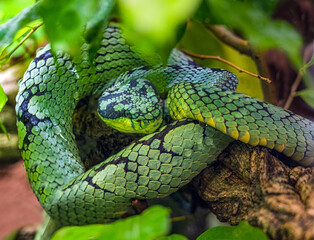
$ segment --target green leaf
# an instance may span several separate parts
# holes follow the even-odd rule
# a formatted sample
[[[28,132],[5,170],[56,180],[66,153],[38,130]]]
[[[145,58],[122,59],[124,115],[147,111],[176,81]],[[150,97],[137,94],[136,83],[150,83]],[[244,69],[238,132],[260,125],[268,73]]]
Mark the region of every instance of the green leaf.
[[[7,131],[4,125],[1,120],[0,118],[0,127],[2,131],[3,131],[9,141],[9,136]]]
[[[23,42],[31,36],[29,35],[26,37],[27,34],[31,33],[32,30],[34,30],[33,33],[37,29],[42,25],[42,21],[40,20],[36,20],[26,25],[27,26],[20,29],[15,35],[13,40],[9,45],[2,48],[2,50],[0,47],[0,65],[7,62],[10,58],[10,57],[14,57],[15,54],[20,55],[24,52],[27,50],[19,47],[23,44]],[[22,41],[21,39],[24,35],[26,39],[24,37]]]
[[[300,70],[302,71],[306,71],[307,69],[313,65],[314,65],[314,52],[313,52],[310,60],[303,66],[302,67]],[[313,48],[314,46],[314,40],[313,42]]]
[[[3,240],[13,240],[17,239],[18,231],[19,230],[15,230],[13,231],[9,234],[9,235],[4,237]]]
[[[209,240],[207,239],[216,240],[252,240],[250,239],[259,240],[267,240],[269,239],[266,235],[261,229],[250,226],[247,222],[243,221],[236,226],[220,226],[209,229],[198,237],[197,240]]]
[[[65,239],[70,240],[83,240],[87,239],[102,240],[108,240],[106,239],[115,240],[129,240],[127,239],[137,240],[146,239],[144,240],[155,239],[158,237],[163,236],[169,233],[170,229],[170,217],[169,219],[170,210],[164,207],[155,205],[151,207],[146,210],[141,214],[137,216],[133,216],[126,219],[122,219],[115,222],[111,224],[105,225],[89,225],[78,227],[65,227],[56,232],[56,233],[52,238],[52,240],[61,240]]]
[[[8,99],[1,85],[0,86],[0,112],[1,112],[6,103]],[[8,139],[8,135],[4,125],[3,124],[1,120],[0,121],[0,127],[5,134],[6,134],[6,135]]]
[[[12,43],[18,31],[24,27],[27,24],[35,20],[39,19],[38,12],[38,3],[35,4],[25,9],[17,15],[10,19],[6,22],[0,25],[0,50],[9,45]]]
[[[192,18],[194,20],[202,22],[206,24],[209,24],[210,22],[209,10],[208,5],[206,1],[207,0],[203,0],[200,5],[196,12]]]
[[[300,51],[302,43],[301,37],[293,27],[284,21],[272,20],[270,17],[269,13],[273,6],[270,7],[262,3],[257,4],[257,0],[246,1],[214,0],[207,0],[208,7],[209,11],[208,16],[213,24],[223,24],[242,33],[257,50],[265,50],[271,48],[275,48],[280,49],[285,52],[293,63],[297,66],[301,65]],[[268,1],[259,1],[263,3]]]
[[[309,105],[314,108],[314,89],[307,89],[303,90],[296,92],[295,96],[299,96]]]
[[[152,60],[152,56],[157,52],[161,57],[164,63],[166,61],[171,50],[177,42],[177,33],[179,26],[185,23],[188,18],[192,16],[200,4],[200,0],[149,0],[145,1],[141,0],[118,0],[119,6],[118,4],[121,13],[123,28],[125,32],[127,40],[133,44],[135,49],[145,57],[153,64],[159,60],[157,57]]]
[[[275,9],[276,5],[277,7],[278,0],[269,0],[265,1],[257,0],[249,0],[245,1],[249,4],[253,5],[252,6],[261,10],[268,15],[272,14]]]
[[[66,1],[62,0],[41,0],[40,5],[39,12],[43,19],[46,27],[46,32],[50,41],[53,50],[62,50],[76,56],[80,51],[83,40],[83,33],[87,27],[86,37],[88,41],[95,44],[91,36],[97,32],[96,39],[99,40],[99,36],[98,33],[100,29],[106,22],[113,7],[115,0],[70,0]]]
[[[163,236],[156,239],[158,240],[187,240],[189,239],[184,236],[179,234],[171,234],[173,235],[165,236]]]
[[[1,85],[0,86],[0,112],[1,112],[6,103],[8,99]]]
[[[1,0],[0,3],[0,21],[3,20],[7,19],[16,15],[22,11],[24,9],[34,4],[35,1],[33,0]]]

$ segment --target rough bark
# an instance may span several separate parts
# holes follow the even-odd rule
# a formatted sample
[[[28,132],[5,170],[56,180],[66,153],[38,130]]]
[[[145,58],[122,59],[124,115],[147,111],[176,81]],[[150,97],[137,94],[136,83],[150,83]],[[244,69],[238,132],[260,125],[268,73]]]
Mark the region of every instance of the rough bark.
[[[238,223],[242,220],[248,221],[249,223],[262,229],[273,239],[314,239],[314,168],[294,167],[289,167],[270,154],[268,150],[258,147],[251,147],[238,142],[234,142],[223,152],[217,161],[206,169],[195,179],[193,183],[199,194],[220,221],[229,223],[233,225]]]

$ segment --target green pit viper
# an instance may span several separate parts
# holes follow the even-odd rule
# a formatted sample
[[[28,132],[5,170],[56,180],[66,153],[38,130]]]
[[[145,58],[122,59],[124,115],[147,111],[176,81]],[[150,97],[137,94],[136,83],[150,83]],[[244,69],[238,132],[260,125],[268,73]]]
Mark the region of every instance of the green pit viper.
[[[19,144],[30,184],[41,205],[52,218],[64,225],[80,225],[94,223],[100,223],[117,218],[129,211],[132,199],[148,199],[165,197],[185,185],[212,161],[235,139],[254,146],[264,146],[282,153],[304,166],[314,166],[314,123],[290,112],[262,101],[234,92],[237,85],[237,79],[234,74],[224,70],[203,68],[178,50],[173,50],[166,67],[161,64],[151,66],[126,43],[118,26],[109,26],[104,33],[101,45],[92,64],[88,57],[88,44],[82,46],[82,60],[72,60],[69,55],[59,52],[52,56],[49,45],[39,51],[19,83],[16,108]],[[72,128],[72,115],[78,101],[83,98],[92,94],[99,98],[98,114],[109,125],[123,132],[139,132],[149,134],[87,171],[80,159]],[[159,129],[165,114],[170,114],[174,122]],[[165,99],[165,108],[162,104],[160,99]]]

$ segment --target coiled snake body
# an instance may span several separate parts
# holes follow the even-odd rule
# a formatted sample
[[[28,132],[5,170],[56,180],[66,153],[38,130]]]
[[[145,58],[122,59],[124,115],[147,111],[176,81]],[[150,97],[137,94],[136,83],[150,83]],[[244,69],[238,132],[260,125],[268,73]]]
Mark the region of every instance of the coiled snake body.
[[[118,27],[112,26],[105,31],[101,46],[94,61],[94,66],[91,66],[87,56],[87,46],[83,46],[82,54],[83,58],[79,61],[71,60],[69,56],[60,52],[53,57],[48,46],[38,52],[37,57],[33,60],[19,85],[16,108],[19,137],[19,144],[30,184],[40,203],[51,217],[64,225],[79,225],[91,223],[101,223],[108,219],[114,219],[128,211],[132,199],[147,199],[167,196],[186,184],[220,154],[223,149],[234,139],[253,145],[265,146],[283,153],[304,166],[314,166],[314,123],[283,109],[238,93],[234,93],[237,83],[236,77],[231,73],[223,70],[203,68],[177,50],[173,51],[168,64],[165,68],[160,65],[150,66],[126,44]],[[121,131],[151,133],[103,162],[86,171],[80,159],[72,130],[72,115],[77,102],[82,98],[92,94],[100,96],[99,113],[102,119],[110,125]],[[154,133],[162,121],[163,109],[159,102],[159,97],[167,99],[167,107],[173,120],[178,120]],[[193,119],[188,121],[180,119]]]

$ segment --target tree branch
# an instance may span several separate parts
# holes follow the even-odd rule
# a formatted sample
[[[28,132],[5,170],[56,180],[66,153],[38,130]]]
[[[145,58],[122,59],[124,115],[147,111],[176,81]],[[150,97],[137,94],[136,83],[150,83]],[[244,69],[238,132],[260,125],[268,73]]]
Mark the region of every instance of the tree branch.
[[[225,27],[218,25],[206,25],[205,27],[209,30],[221,41],[226,44],[230,46],[241,53],[246,55],[250,57],[255,63],[259,73],[262,76],[269,76],[268,70],[267,69],[263,61],[262,62],[262,58],[261,54],[256,52],[250,45],[248,41],[241,38],[237,36],[233,33],[225,28]],[[275,90],[274,85],[265,83],[263,80],[261,83],[264,95],[264,99],[269,102],[272,103],[276,103]]]
[[[206,25],[206,28],[210,30],[219,40],[226,44],[230,46],[241,53],[249,56],[253,58],[256,56],[255,52],[250,46],[248,41],[241,38],[237,36],[222,26],[218,25]]]
[[[296,92],[299,86],[302,81],[303,75],[303,73],[300,69],[299,71],[296,78],[293,83],[290,90],[290,93],[284,105],[284,109],[289,109],[294,99],[295,95]]]
[[[233,142],[221,155],[218,161],[205,170],[194,182],[194,186],[203,200],[205,200],[209,207],[217,216],[220,221],[227,222],[231,224],[237,224],[242,220],[247,220],[250,224],[262,228],[272,239],[288,239],[301,240],[314,238],[314,168],[308,168],[298,167],[292,168],[287,166],[272,155],[266,149],[258,147],[251,147],[238,142]]]
[[[193,53],[183,49],[180,49],[182,52],[191,57],[201,59],[206,59],[217,60],[222,62],[236,69],[241,73],[242,72],[257,78],[267,82],[267,83],[271,83],[271,80],[268,78],[260,76],[261,75],[254,74],[244,69],[243,69],[232,63],[231,62],[224,59],[219,56],[202,55],[200,54]]]

